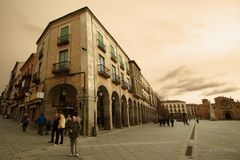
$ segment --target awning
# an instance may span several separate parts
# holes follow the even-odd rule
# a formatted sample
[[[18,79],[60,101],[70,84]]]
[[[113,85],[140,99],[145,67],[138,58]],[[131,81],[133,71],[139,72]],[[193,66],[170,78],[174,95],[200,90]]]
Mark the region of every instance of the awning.
[[[37,107],[37,105],[35,104],[31,105],[30,104],[29,108],[32,109]]]
[[[18,108],[25,107],[25,104],[21,104],[17,106],[20,107]]]

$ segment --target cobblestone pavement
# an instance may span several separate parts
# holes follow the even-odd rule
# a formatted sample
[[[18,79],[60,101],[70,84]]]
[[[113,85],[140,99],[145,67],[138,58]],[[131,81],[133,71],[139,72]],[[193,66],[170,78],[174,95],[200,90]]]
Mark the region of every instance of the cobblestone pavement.
[[[212,122],[207,121],[203,121],[198,124],[196,132],[197,132],[196,136],[198,157],[199,160],[240,160],[240,121],[210,121]]]
[[[40,136],[36,135],[36,131],[29,130],[25,133],[23,133],[17,123],[12,120],[7,120],[0,118],[0,160],[29,160],[64,160],[73,159],[96,160],[184,160],[188,159],[209,160],[227,159],[238,160],[240,156],[238,152],[240,150],[239,135],[238,129],[240,122],[236,121],[227,122],[223,121],[212,122],[208,121],[202,121],[197,125],[195,127],[195,121],[191,121],[190,125],[185,126],[180,122],[176,123],[175,127],[159,127],[159,125],[153,124],[135,126],[130,128],[116,129],[110,132],[106,132],[96,137],[80,137],[79,142],[79,149],[80,157],[78,158],[67,156],[70,150],[69,141],[67,135],[65,138],[64,145],[55,146],[46,142],[50,139],[50,136]],[[186,150],[192,145],[192,150]]]

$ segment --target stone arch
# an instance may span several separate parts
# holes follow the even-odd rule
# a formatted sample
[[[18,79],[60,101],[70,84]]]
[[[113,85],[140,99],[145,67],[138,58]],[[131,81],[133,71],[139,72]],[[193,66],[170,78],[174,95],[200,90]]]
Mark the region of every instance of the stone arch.
[[[112,114],[111,113],[112,117],[111,115],[112,119],[112,124],[113,128],[120,128],[121,126],[120,119],[121,121],[120,106],[120,101],[118,93],[115,91],[112,92],[111,100]]]
[[[46,110],[51,112],[53,114],[49,115],[48,113],[47,117],[51,116],[52,119],[54,115],[57,112],[63,113],[64,115],[78,113],[77,102],[77,90],[73,85],[67,84],[59,84],[49,89],[47,96],[48,100],[48,104],[52,105],[50,106],[46,106]],[[50,107],[52,108],[49,108]]]
[[[143,123],[142,112],[143,104],[141,103],[139,107],[139,119],[141,125]]]
[[[141,119],[140,121],[141,117],[140,119],[141,115],[140,109],[141,107],[139,101],[138,104],[138,124],[141,124]]]
[[[97,123],[98,127],[101,131],[101,129],[109,130],[111,129],[111,125],[110,102],[109,93],[106,87],[102,85],[98,87],[97,94]]]
[[[138,123],[138,110],[136,101],[134,100],[133,104],[134,108],[134,121],[137,126]]]
[[[223,119],[227,120],[231,120],[235,118],[234,117],[233,112],[232,112],[228,110],[224,110],[222,113],[223,117]]]
[[[122,94],[121,101],[121,111],[122,117],[121,115],[122,123],[123,128],[124,127],[128,127],[128,113],[127,100],[125,96],[123,95]]]
[[[134,121],[134,109],[133,104],[131,99],[129,97],[128,101],[129,107],[129,117],[130,125],[134,125],[135,124]]]

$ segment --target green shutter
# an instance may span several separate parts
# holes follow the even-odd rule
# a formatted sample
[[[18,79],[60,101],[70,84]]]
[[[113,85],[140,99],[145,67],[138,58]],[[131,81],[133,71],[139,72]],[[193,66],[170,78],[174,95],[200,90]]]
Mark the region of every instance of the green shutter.
[[[98,34],[98,40],[100,40],[103,44],[103,37],[101,33],[99,31]]]
[[[69,34],[69,26],[68,26],[61,28],[60,36],[63,37],[61,36],[65,36]]]

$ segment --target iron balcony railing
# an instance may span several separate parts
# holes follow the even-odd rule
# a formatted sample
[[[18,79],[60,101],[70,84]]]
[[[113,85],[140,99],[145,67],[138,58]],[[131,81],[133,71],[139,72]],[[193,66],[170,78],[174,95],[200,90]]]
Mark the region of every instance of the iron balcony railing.
[[[112,61],[115,61],[113,62],[117,63],[117,57],[112,51],[111,53],[111,57]]]
[[[128,90],[131,94],[133,91],[133,86],[129,84],[128,86]]]
[[[120,82],[120,77],[115,74],[112,74],[112,82],[116,83],[114,84],[120,85],[121,81]]]
[[[104,77],[106,78],[110,78],[110,69],[109,69],[106,67],[104,66],[106,65],[100,64],[98,66],[98,73]]]
[[[68,61],[64,61],[57,63],[53,64],[52,74],[53,73],[55,74],[60,73],[66,73],[70,72],[70,62]]]
[[[58,38],[57,45],[59,46],[67,44],[70,42],[70,34],[66,34],[66,35],[59,37]]]
[[[123,89],[128,89],[128,83],[126,81],[122,80],[122,84],[121,85]]]
[[[97,39],[97,44],[98,48],[104,52],[105,54],[106,52],[106,46],[101,40]]]

